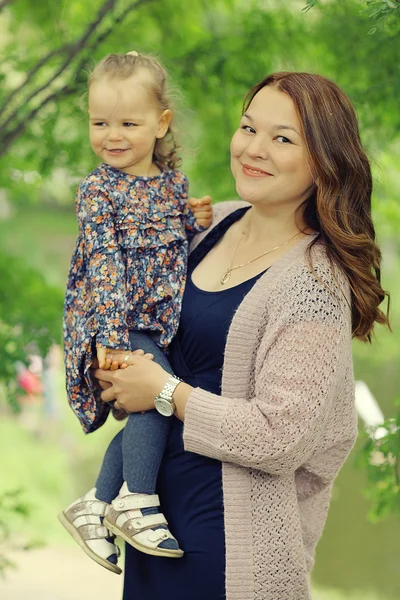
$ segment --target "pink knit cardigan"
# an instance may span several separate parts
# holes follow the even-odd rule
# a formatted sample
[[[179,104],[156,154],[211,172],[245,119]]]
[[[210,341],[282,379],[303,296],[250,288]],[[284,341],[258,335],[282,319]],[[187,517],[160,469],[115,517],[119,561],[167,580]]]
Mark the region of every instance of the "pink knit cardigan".
[[[357,436],[351,339],[351,318],[348,283],[340,271],[333,272],[320,243],[312,251],[313,266],[318,278],[311,272],[305,252],[310,241],[307,237],[291,249],[262,276],[243,300],[232,320],[225,350],[221,397],[197,388],[191,393],[185,410],[184,449],[222,461],[226,548],[226,600],[310,600],[309,575],[313,565],[315,548],[325,525],[332,485]],[[225,202],[215,205],[213,226],[232,211],[247,204],[240,202]],[[192,249],[205,237],[206,232],[196,236]]]

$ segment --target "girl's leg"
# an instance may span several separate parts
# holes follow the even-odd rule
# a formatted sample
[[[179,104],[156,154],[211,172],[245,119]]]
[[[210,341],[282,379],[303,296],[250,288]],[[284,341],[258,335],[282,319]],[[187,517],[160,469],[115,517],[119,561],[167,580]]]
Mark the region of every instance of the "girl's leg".
[[[123,483],[123,471],[122,466],[123,462],[122,455],[122,450],[123,430],[121,430],[113,439],[110,443],[104,457],[100,472],[96,484],[96,497],[101,500],[110,504],[113,499],[117,496]]]
[[[116,512],[111,511],[108,517],[107,524],[113,532],[123,536],[122,531],[112,526],[118,526],[118,518],[120,525],[124,522],[118,515],[118,507],[121,506],[121,512],[125,511],[126,519],[133,519],[133,512],[128,516],[124,504],[130,503],[131,509],[137,502],[137,514],[142,516],[157,515],[158,509],[150,497],[146,503],[146,497],[155,494],[157,478],[172,420],[163,416],[154,409],[143,414],[135,413],[129,415],[123,431],[122,444],[123,472],[124,483],[117,500],[113,505]],[[161,516],[157,526],[157,520],[155,516],[153,529],[154,533],[153,547],[154,553],[161,555],[178,556],[182,555],[177,542],[167,529],[165,519],[163,525]],[[147,334],[140,332],[130,332],[131,350],[141,349],[154,355],[154,360],[167,371],[172,374],[171,368],[165,354],[152,340]],[[125,539],[137,548],[146,552],[151,548],[146,545],[146,539],[141,535],[126,533]]]
[[[119,432],[111,442],[105,454],[102,465],[96,484],[96,497],[100,500],[109,503],[117,496],[125,479],[131,492],[153,494],[155,490],[157,475],[165,446],[170,424],[170,420],[162,416],[154,410],[144,414],[134,414],[129,416],[124,429]],[[172,373],[169,363],[165,354],[152,340],[148,334],[134,331],[130,333],[131,350],[142,349],[147,353],[154,353],[154,360],[167,371]]]
[[[157,477],[165,447],[171,423],[171,419],[163,416],[154,409],[143,414],[137,413],[129,415],[123,433],[122,445],[123,467],[123,476],[130,492],[136,493],[155,494]],[[172,374],[171,368],[165,354],[153,341],[147,334],[140,332],[130,332],[130,339],[132,350],[142,349],[147,353],[153,353],[155,361],[167,371]]]

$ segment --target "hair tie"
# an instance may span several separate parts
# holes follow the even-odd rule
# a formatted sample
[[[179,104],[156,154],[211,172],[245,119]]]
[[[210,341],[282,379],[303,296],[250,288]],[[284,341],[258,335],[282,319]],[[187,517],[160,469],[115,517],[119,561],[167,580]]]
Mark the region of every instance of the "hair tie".
[[[139,56],[139,53],[136,51],[131,51],[125,54],[128,55],[129,55],[137,57]]]

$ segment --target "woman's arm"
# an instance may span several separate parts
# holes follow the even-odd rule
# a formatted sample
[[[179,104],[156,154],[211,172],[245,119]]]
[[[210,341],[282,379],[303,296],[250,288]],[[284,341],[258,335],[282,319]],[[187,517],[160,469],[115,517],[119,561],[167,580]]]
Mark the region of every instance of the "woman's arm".
[[[350,361],[351,367],[351,338],[348,330],[341,325],[326,321],[304,322],[287,325],[278,332],[273,346],[269,348],[255,382],[255,395],[250,400],[219,396],[182,383],[177,386],[173,397],[177,408],[176,416],[185,422],[184,441],[186,450],[246,467],[255,468],[277,475],[283,475],[293,472],[308,460],[318,445],[329,426],[332,404],[338,392],[343,365]],[[132,356],[129,362],[132,366],[124,370],[112,372],[96,370],[96,377],[112,383],[112,387],[102,393],[103,401],[118,400],[118,405],[129,412],[154,409],[154,399],[168,380],[169,374],[159,366],[141,357]],[[355,423],[350,419],[348,426],[350,439],[354,432]]]
[[[184,446],[186,450],[246,467],[259,469],[274,475],[291,474],[312,456],[325,434],[332,429],[330,421],[332,414],[333,403],[337,398],[343,382],[341,378],[348,378],[352,363],[351,354],[351,337],[347,328],[329,321],[289,323],[279,331],[273,344],[267,351],[260,370],[255,377],[255,395],[249,400],[238,398],[228,398],[211,394],[197,388],[193,390],[185,404]],[[348,439],[354,437],[356,424],[351,410],[349,410],[349,421],[344,427],[343,436],[348,430]]]
[[[129,355],[128,365],[125,369],[110,371],[99,369],[95,371],[95,376],[102,382],[106,382],[107,386],[103,385],[102,398],[104,402],[117,401],[118,407],[129,412],[138,412],[151,410],[155,408],[154,401],[171,375],[159,365],[148,359],[149,355],[142,356],[143,352],[139,350]],[[186,403],[194,388],[183,382],[177,386],[173,395],[173,399],[176,405],[176,416],[183,421]],[[126,352],[112,352],[109,356],[111,360],[120,364],[126,357]]]

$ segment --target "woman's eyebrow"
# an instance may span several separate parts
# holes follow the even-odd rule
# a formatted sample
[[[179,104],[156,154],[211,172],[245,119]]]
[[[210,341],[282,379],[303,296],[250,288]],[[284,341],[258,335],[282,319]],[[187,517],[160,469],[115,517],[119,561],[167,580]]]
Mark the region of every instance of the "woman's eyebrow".
[[[290,125],[276,125],[275,128],[276,129],[280,131],[281,130],[290,130],[295,132],[296,134],[300,136],[299,132],[296,129],[296,128]]]
[[[299,132],[296,129],[296,128],[290,125],[286,125],[283,124],[279,125],[274,125],[273,128],[280,131],[281,130],[289,130],[293,131],[298,135],[300,136]],[[245,113],[241,116],[248,119],[249,121],[254,122],[254,120],[250,114],[246,113]]]

